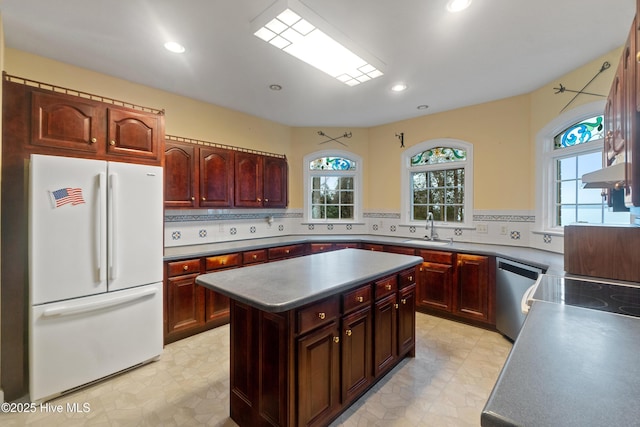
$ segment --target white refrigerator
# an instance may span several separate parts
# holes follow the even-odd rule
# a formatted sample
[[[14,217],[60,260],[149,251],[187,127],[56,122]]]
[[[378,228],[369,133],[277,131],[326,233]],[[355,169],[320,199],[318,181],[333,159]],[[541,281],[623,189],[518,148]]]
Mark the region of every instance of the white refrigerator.
[[[162,291],[163,221],[163,175],[161,167],[43,155],[31,155],[29,171],[29,381],[31,402],[42,401],[109,375],[158,358],[163,348]]]

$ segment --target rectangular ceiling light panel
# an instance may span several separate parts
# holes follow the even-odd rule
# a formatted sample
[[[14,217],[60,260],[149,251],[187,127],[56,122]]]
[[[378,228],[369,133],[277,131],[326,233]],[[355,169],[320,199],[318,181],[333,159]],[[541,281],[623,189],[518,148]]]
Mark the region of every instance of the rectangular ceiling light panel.
[[[291,10],[287,9],[253,34],[278,48],[326,73],[351,87],[383,75],[381,71],[358,56]]]

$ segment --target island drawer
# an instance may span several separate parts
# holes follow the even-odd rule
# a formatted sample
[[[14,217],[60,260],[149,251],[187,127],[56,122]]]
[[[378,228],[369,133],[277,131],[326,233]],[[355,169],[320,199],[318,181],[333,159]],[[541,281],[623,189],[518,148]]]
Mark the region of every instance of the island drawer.
[[[379,280],[375,282],[375,298],[378,299],[391,294],[397,291],[398,287],[397,275],[393,275]]]
[[[399,288],[402,289],[408,286],[412,285],[416,283],[416,279],[415,268],[411,268],[413,269],[405,270],[399,273]]]
[[[355,290],[349,292],[342,295],[343,311],[345,314],[351,311],[356,309],[363,308],[370,304],[371,300],[372,288],[370,283]]]
[[[206,259],[206,271],[210,271],[233,267],[240,265],[240,253],[236,253],[232,254],[223,255],[208,257]]]
[[[248,251],[243,253],[243,264],[247,265],[254,263],[261,263],[266,262],[268,258],[266,249],[262,249],[258,250]]]
[[[169,262],[167,269],[168,277],[172,277],[186,274],[197,273],[200,271],[200,259],[190,259],[181,261]]]
[[[314,254],[333,250],[333,244],[331,243],[312,243],[309,245],[310,249],[310,253]]]
[[[303,334],[325,324],[337,319],[340,313],[338,294],[303,308],[297,310],[296,316],[297,320],[297,325],[296,329],[298,334]]]
[[[455,253],[442,251],[426,250],[418,250],[417,255],[423,258],[425,262],[454,265],[454,261]]]

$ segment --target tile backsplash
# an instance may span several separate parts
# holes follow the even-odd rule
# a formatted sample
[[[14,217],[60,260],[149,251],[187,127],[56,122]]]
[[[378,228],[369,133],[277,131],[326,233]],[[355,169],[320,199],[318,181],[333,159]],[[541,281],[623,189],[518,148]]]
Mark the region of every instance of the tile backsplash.
[[[328,235],[365,234],[391,236],[412,239],[423,238],[428,231],[423,225],[402,225],[400,214],[396,212],[368,211],[363,216],[363,222],[346,224],[336,223],[305,223],[302,209],[246,210],[228,210],[166,210],[165,215],[165,247],[182,246],[258,238],[305,234],[310,235]],[[529,247],[556,252],[563,252],[563,236],[532,232],[535,221],[534,215],[528,212],[475,211],[473,217],[473,227],[454,227],[436,226],[436,231],[440,239],[452,238],[456,241]]]

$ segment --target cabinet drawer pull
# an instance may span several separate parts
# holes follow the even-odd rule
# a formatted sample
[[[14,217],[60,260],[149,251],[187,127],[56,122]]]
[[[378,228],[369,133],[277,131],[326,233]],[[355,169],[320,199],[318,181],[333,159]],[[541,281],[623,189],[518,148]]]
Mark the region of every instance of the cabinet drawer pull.
[[[364,299],[362,296],[357,296],[356,298],[356,302],[361,303],[365,300]]]
[[[184,265],[183,267],[183,271],[187,271],[189,268],[189,266],[188,265]]]
[[[253,256],[254,261],[255,260],[259,257],[255,254]]]
[[[640,62],[640,52],[637,52],[636,57],[636,61],[639,62]]]
[[[411,283],[413,280],[413,276],[409,276],[408,279]]]
[[[334,343],[339,343],[340,339],[338,336],[334,336],[333,339]]]
[[[347,329],[345,332],[345,333],[347,336],[351,336],[352,335],[352,331],[351,329]]]
[[[385,287],[386,290],[389,291],[392,289],[392,285],[390,284],[386,284]]]
[[[318,314],[318,318],[322,320],[324,320],[326,317],[326,313],[324,312],[319,312]]]
[[[289,254],[290,252],[289,248],[288,250],[287,248],[285,251],[286,254]]]

